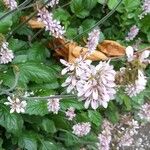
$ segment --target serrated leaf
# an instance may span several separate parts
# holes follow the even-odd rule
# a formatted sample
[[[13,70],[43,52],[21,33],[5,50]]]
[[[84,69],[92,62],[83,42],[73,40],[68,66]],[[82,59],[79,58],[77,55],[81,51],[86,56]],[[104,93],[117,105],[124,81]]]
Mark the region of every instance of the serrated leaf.
[[[58,150],[57,146],[53,143],[49,141],[46,141],[42,140],[41,142],[41,146],[40,146],[39,150]]]
[[[45,60],[47,54],[47,50],[44,46],[43,44],[39,43],[34,43],[31,47],[30,49],[29,47],[28,54],[28,61],[34,61],[39,62],[37,61],[41,62]]]
[[[20,114],[16,114],[16,113],[11,114],[9,108],[6,106],[2,104],[0,106],[0,125],[4,127],[7,131],[8,132],[18,135],[20,134],[18,133],[21,133],[23,126],[23,120]]]
[[[102,122],[102,117],[100,113],[96,111],[92,110],[88,110],[88,116],[90,120],[90,122],[94,123],[96,126],[100,126],[100,125]]]
[[[52,81],[55,77],[56,73],[56,71],[50,67],[43,65],[45,64],[31,62],[27,62],[25,63],[17,64],[16,66],[18,67],[20,74],[19,82],[26,84],[27,83],[30,81],[33,81],[37,83],[40,83]]]
[[[61,103],[61,108],[65,110],[66,109],[70,107],[74,107],[75,109],[80,110],[84,108],[83,104],[82,103],[82,102],[77,101],[79,100],[73,99],[62,99],[64,100],[60,101]]]
[[[41,129],[47,132],[48,133],[55,133],[56,132],[56,128],[54,122],[51,120],[46,118],[44,119],[43,119],[40,125]]]
[[[10,28],[12,25],[12,15],[8,15],[8,16],[4,18],[1,20],[0,21],[0,33],[4,33],[3,34],[7,33],[10,29]],[[4,15],[6,13],[0,12],[0,17]]]
[[[49,113],[47,109],[47,105],[46,101],[39,99],[41,100],[28,100],[27,107],[26,108],[26,112],[24,113],[31,115],[38,115],[43,116]]]
[[[27,131],[23,133],[20,137],[18,143],[21,149],[22,148],[23,148],[27,150],[37,150],[37,138],[35,134],[33,133],[28,131],[27,133]]]

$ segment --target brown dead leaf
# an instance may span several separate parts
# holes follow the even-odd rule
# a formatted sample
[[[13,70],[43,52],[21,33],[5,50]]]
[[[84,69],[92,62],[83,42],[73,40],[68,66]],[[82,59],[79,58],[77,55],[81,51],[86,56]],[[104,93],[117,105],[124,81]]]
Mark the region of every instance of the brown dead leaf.
[[[108,56],[113,56],[111,57],[116,56],[121,56],[125,55],[125,47],[118,43],[118,42],[110,40],[104,40],[103,42],[98,45],[98,50],[104,53]]]
[[[28,21],[27,24],[29,26],[33,29],[38,29],[43,28],[46,26],[41,22],[36,20],[36,19],[32,19]],[[24,21],[28,19],[30,17],[26,16],[24,17],[22,17],[21,20]]]
[[[102,52],[95,50],[97,51],[94,51],[91,55],[86,58],[89,59],[93,61],[101,60],[105,60],[109,58],[104,54]],[[76,58],[80,56],[82,52],[83,56],[87,51],[88,49],[84,47],[76,46],[72,51],[72,53]]]

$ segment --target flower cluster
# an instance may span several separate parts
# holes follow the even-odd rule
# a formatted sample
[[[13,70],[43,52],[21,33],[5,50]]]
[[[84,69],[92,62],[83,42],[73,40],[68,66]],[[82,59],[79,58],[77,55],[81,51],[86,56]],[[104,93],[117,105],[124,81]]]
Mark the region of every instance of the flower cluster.
[[[65,28],[61,26],[59,21],[54,19],[53,18],[53,14],[49,12],[46,8],[41,9],[43,10],[38,10],[38,16],[39,16],[38,20],[44,23],[45,27],[45,30],[50,32],[50,34],[56,38],[62,38],[63,34],[65,33],[64,29]]]
[[[109,150],[110,149],[110,145],[112,138],[111,132],[113,128],[113,126],[109,121],[105,120],[104,119],[102,126],[102,130],[100,134],[99,133],[98,138],[99,142],[97,144],[98,150]]]
[[[129,32],[128,33],[127,38],[126,36],[126,41],[131,41],[136,37],[139,32],[139,28],[135,25],[131,27]]]
[[[2,42],[2,44],[0,46],[1,46],[0,49],[0,64],[6,64],[10,62],[11,62],[14,57],[14,55],[12,51],[12,49],[11,51],[8,47],[8,43],[6,42]]]
[[[68,116],[68,120],[72,120],[76,115],[75,112],[75,108],[71,107],[69,108],[68,109],[65,113],[66,115],[67,118]]]
[[[74,134],[80,137],[87,135],[90,131],[91,129],[91,124],[88,122],[84,123],[79,123],[77,124],[72,127],[73,131],[73,135]]]
[[[96,66],[91,65],[91,61],[87,60],[83,60],[82,58],[77,58],[75,62],[72,64],[65,62],[67,61],[61,60],[61,61],[66,67],[66,68],[62,70],[62,74],[64,74],[68,72],[69,76],[63,84],[63,86],[67,86],[67,92],[69,92],[73,90],[75,91],[80,99],[80,100],[85,101],[85,108],[88,108],[90,104],[93,109],[97,109],[100,106],[107,107],[109,101],[114,98],[114,96],[116,92],[115,87],[116,85],[114,81],[115,81],[115,76],[116,72],[113,70],[113,66],[110,65],[109,62],[101,62]]]
[[[138,116],[139,116],[141,120],[148,122],[150,122],[150,104],[146,103],[143,105],[142,105],[138,114]]]
[[[10,10],[15,10],[13,9],[17,8],[17,2],[14,0],[3,0],[5,4]]]
[[[142,8],[142,12],[143,10],[142,14],[139,15],[140,20],[141,19],[146,15],[150,13],[150,0],[144,0],[143,3]]]
[[[54,114],[58,114],[58,112],[60,109],[60,101],[59,103],[60,99],[58,98],[52,98],[54,99],[51,98],[47,100],[47,107],[49,112],[53,112]]]
[[[14,113],[15,112],[20,113],[24,113],[25,111],[26,105],[27,105],[26,101],[22,101],[18,98],[13,95],[14,96],[10,97],[7,98],[9,102],[5,102],[4,104],[6,105],[10,105],[11,111],[10,109],[10,113]]]
[[[147,81],[143,71],[143,68],[141,67],[139,68],[137,68],[137,79],[131,83],[130,83],[126,85],[126,89],[125,90],[126,92],[130,97],[135,96],[145,89]],[[146,58],[148,58],[150,53],[147,50],[141,53],[141,55],[137,56],[133,54],[134,52],[133,53],[133,48],[131,47],[127,47],[126,50],[127,57],[128,61],[130,64],[131,68],[128,69],[132,71],[132,64],[134,68],[137,64],[139,66],[143,66],[144,63],[149,63],[149,60]]]
[[[48,4],[47,6],[53,7],[59,3],[59,0],[51,0]]]
[[[97,46],[99,41],[100,31],[99,29],[94,29],[93,31],[89,33],[88,41],[87,45],[88,49],[88,53],[90,54],[93,53],[93,50],[94,52]]]
[[[118,141],[118,146],[120,147],[131,146],[131,145],[133,142],[134,141],[133,136],[137,134],[138,133],[137,130],[139,129],[139,125],[138,122],[133,119],[126,120],[129,118],[126,116],[123,117],[124,120],[122,124],[119,124],[119,127],[118,127],[116,135],[120,135],[115,139]]]

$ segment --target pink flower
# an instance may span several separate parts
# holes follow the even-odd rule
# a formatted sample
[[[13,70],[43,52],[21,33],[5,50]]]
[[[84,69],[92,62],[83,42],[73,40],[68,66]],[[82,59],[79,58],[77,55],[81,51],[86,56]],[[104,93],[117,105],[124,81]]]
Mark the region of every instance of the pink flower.
[[[73,107],[69,107],[71,108],[67,108],[69,109],[65,112],[66,116],[67,118],[68,116],[68,120],[72,120],[76,115],[75,113],[75,109]]]
[[[45,26],[45,30],[50,32],[50,34],[56,38],[62,38],[63,34],[65,33],[64,29],[65,28],[61,26],[59,21],[58,21],[54,19],[53,18],[53,14],[48,12],[49,11],[45,8],[41,10],[37,10],[40,12],[38,14],[39,18],[38,20],[43,22]]]
[[[20,113],[24,113],[25,111],[26,105],[27,105],[26,101],[20,101],[20,99],[19,99],[13,95],[14,96],[10,97],[7,98],[9,102],[5,102],[4,104],[6,105],[10,105],[11,111],[10,109],[10,113],[14,113],[15,112]]]
[[[6,6],[11,10],[15,9],[16,7],[17,9],[17,2],[14,0],[3,0]]]
[[[98,136],[98,138],[99,142],[97,144],[98,150],[109,150],[110,148],[110,144],[112,139],[111,134],[112,129],[113,131],[113,125],[109,122],[106,120],[104,120],[102,126],[102,131]]]
[[[115,87],[116,85],[114,81],[115,81],[115,76],[116,72],[113,70],[113,66],[109,65],[109,62],[100,62],[96,67],[92,66],[91,65],[91,69],[88,73],[88,70],[85,75],[84,73],[84,78],[79,81],[77,85],[78,96],[81,97],[81,100],[85,101],[85,108],[88,108],[90,104],[93,109],[97,109],[100,106],[104,106],[102,107],[107,108],[108,102],[112,99],[113,99],[116,92]]]
[[[142,105],[138,114],[138,115],[140,118],[141,119],[144,121],[150,122],[150,104],[146,103],[143,105]]]
[[[74,134],[80,137],[87,135],[90,131],[91,129],[91,124],[88,122],[84,123],[79,123],[75,125],[72,127],[73,131]]]
[[[136,37],[139,32],[139,28],[135,25],[131,27],[129,32],[128,33],[127,38],[126,36],[126,41],[131,41]]]
[[[0,49],[0,64],[6,64],[12,61],[13,57],[14,59],[14,55],[11,49],[10,51],[8,48],[8,43],[7,42],[3,42]]]
[[[48,110],[49,112],[53,112],[54,114],[58,114],[58,112],[60,109],[60,101],[59,103],[60,99],[56,98],[52,98],[54,99],[48,99],[47,102],[48,100],[47,104]]]
[[[93,31],[89,33],[88,41],[87,45],[88,49],[88,53],[90,54],[93,53],[93,52],[96,48],[98,44],[99,41],[100,31],[99,29],[94,29]]]
[[[53,7],[59,3],[59,0],[51,0],[48,4],[48,6]]]
[[[128,84],[125,89],[126,92],[130,97],[135,96],[144,90],[146,86],[147,81],[145,76],[144,75],[142,71],[138,70],[138,79],[134,82],[136,83]]]

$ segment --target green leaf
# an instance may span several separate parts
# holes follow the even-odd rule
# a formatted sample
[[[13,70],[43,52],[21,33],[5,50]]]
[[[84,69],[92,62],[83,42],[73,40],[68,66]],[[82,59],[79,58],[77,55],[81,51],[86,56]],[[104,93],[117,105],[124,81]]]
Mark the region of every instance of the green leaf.
[[[41,129],[47,132],[48,133],[55,133],[56,132],[56,128],[54,122],[52,120],[45,118],[47,119],[43,119],[40,125]]]
[[[8,107],[2,104],[0,106],[0,125],[4,127],[7,131],[8,132],[18,135],[21,133],[23,126],[23,120],[20,114],[16,114],[16,113],[11,114],[9,109],[8,108]]]
[[[102,122],[102,117],[100,113],[96,111],[92,110],[88,110],[88,115],[90,122],[94,123],[96,126],[100,126]]]
[[[67,21],[69,19],[70,15],[67,10],[61,9],[63,8],[59,8],[55,10],[57,11],[54,12],[54,17],[59,20],[62,21]]]
[[[4,18],[1,20],[0,21],[0,33],[4,33],[3,34],[7,33],[10,29],[12,25],[12,15],[8,15],[8,16]],[[6,13],[0,12],[0,17],[4,15]]]
[[[89,12],[96,6],[97,2],[97,0],[86,0],[86,3],[85,0],[72,0],[71,5],[70,3],[71,11],[77,15],[75,16],[78,16],[80,18],[84,18],[89,15]]]
[[[28,100],[27,107],[26,108],[26,112],[24,113],[31,115],[38,115],[43,116],[49,113],[47,109],[47,105],[46,101],[39,99],[41,100]]]
[[[40,83],[52,81],[56,76],[56,71],[50,67],[43,65],[45,64],[31,62],[27,62],[25,63],[17,64],[16,66],[18,67],[20,74],[19,82],[23,83],[24,84],[28,83],[29,81],[33,81],[37,83]]]
[[[32,133],[34,132],[25,131],[27,132],[23,131],[25,132],[20,136],[18,143],[18,144],[20,147],[21,148],[25,148],[27,150],[37,150],[37,139],[36,134]]]
[[[83,104],[81,103],[83,102],[80,102],[76,99],[62,99],[64,100],[60,101],[61,103],[61,108],[65,110],[70,107],[74,107],[75,109],[80,110],[84,108]]]
[[[58,150],[57,146],[55,145],[57,144],[51,143],[53,142],[41,140],[41,145],[39,149],[40,150]]]
[[[108,107],[106,111],[105,110],[105,114],[111,122],[115,124],[116,123],[119,121],[119,113],[117,107],[111,102],[110,102]]]
[[[37,61],[41,62],[44,61],[47,55],[47,50],[43,44],[44,43],[34,43],[28,51],[28,60],[30,61],[34,61],[39,62]]]

